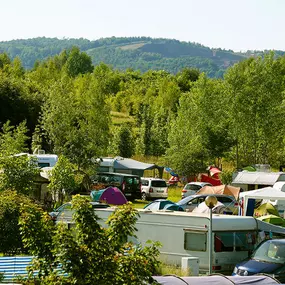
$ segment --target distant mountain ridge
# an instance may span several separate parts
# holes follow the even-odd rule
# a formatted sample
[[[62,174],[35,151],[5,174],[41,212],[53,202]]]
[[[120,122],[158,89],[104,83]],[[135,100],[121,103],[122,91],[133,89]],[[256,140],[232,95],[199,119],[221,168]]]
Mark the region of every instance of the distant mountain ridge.
[[[81,38],[79,39],[63,39],[39,37],[40,38],[14,40],[5,42],[0,42],[0,53],[6,52],[12,59],[18,56],[21,60],[25,68],[29,69],[33,67],[36,61],[41,61],[60,53],[65,49],[69,49],[73,46],[78,46],[80,50],[86,52],[92,59],[93,64],[96,65],[102,62],[112,66],[116,69],[125,70],[129,68],[143,72],[151,69],[156,70],[164,70],[172,73],[176,73],[187,67],[197,68],[211,77],[221,77],[227,68],[232,65],[251,56],[263,55],[268,51],[249,51],[245,53],[236,53],[231,50],[217,49],[213,49],[196,43],[184,42],[172,39],[155,39],[148,37],[126,37],[122,38],[118,37],[105,38],[93,41]],[[279,55],[283,55],[284,51],[274,51]]]

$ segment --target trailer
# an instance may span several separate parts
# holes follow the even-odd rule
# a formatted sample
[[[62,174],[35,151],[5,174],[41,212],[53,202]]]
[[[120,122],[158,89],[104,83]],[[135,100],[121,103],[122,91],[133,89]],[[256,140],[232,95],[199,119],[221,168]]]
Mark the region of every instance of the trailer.
[[[136,234],[137,238],[131,237],[128,239],[135,244],[140,243],[145,246],[148,240],[158,241],[163,245],[160,249],[160,258],[164,263],[181,266],[182,257],[195,257],[199,258],[199,272],[204,273],[209,271],[209,249],[212,248],[212,272],[230,274],[237,263],[248,257],[252,251],[260,241],[260,236],[268,235],[285,236],[285,228],[273,225],[257,220],[254,217],[212,214],[212,231],[210,234],[210,219],[208,214],[199,214],[186,212],[160,211],[153,212],[151,211],[139,210],[140,216],[136,224],[137,231]],[[101,219],[102,226],[106,226],[105,222],[114,210],[114,208],[108,208],[106,209],[96,209],[96,213]],[[72,211],[64,215],[64,220],[72,227]],[[212,240],[212,245],[211,247],[208,240]],[[262,235],[258,234],[263,231]]]

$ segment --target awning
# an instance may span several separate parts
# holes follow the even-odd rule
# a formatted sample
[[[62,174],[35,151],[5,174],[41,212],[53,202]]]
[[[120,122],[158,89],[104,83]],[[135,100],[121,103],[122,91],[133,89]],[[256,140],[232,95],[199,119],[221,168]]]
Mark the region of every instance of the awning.
[[[263,185],[271,185],[273,186],[275,182],[280,181],[285,181],[285,176],[284,172],[255,172],[241,171],[243,172],[238,172],[237,176],[234,178],[232,184],[242,184]]]

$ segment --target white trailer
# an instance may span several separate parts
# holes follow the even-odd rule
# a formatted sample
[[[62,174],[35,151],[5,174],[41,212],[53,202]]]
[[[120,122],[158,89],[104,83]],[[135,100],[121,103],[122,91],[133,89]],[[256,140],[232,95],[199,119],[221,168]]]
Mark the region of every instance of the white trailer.
[[[180,266],[182,257],[198,257],[200,270],[201,273],[209,271],[209,247],[210,231],[209,233],[210,220],[208,214],[198,214],[185,212],[159,211],[156,212],[139,210],[140,216],[136,224],[137,232],[136,231],[137,239],[129,238],[131,242],[145,244],[149,240],[161,242],[162,246],[160,250],[161,260],[168,264],[175,264]],[[212,225],[212,271],[218,273],[231,273],[236,263],[248,257],[251,252],[259,241],[259,231],[265,231],[268,233],[285,235],[285,228],[283,228],[259,221],[252,217],[213,214]],[[106,209],[96,209],[96,212],[102,220],[104,225],[109,215],[114,211],[111,207]],[[65,213],[61,219],[72,224],[71,217],[72,211]]]

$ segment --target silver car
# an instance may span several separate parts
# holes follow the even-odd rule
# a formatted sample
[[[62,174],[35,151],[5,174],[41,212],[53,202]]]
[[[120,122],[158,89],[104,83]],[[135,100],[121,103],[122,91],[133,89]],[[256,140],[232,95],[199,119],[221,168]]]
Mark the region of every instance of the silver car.
[[[213,186],[212,184],[205,182],[189,182],[191,183],[187,183],[182,190],[181,197],[182,199],[186,197],[191,195],[195,195],[197,191],[204,187],[205,186]]]
[[[192,212],[199,204],[205,201],[206,197],[210,196],[209,195],[203,194],[201,195],[195,195],[189,196],[183,199],[176,203],[180,206],[186,211]],[[234,214],[237,214],[238,210],[238,203],[234,197],[233,196],[225,195],[219,194],[221,195],[216,194],[215,195],[211,195],[211,196],[215,196],[219,202],[220,202],[228,209]]]

